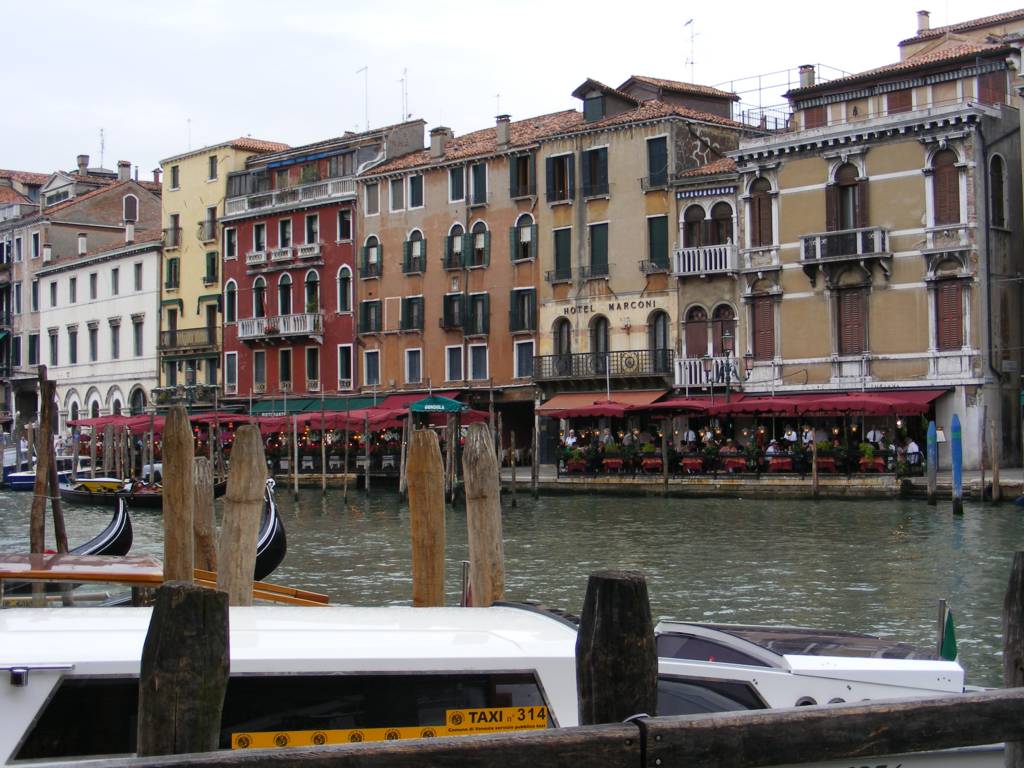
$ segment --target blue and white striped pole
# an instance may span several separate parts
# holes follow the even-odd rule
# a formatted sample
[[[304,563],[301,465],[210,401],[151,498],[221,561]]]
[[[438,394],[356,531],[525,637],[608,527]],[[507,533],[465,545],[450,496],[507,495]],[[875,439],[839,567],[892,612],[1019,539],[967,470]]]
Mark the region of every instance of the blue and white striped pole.
[[[951,453],[952,475],[952,501],[954,514],[963,514],[962,455],[962,433],[961,424],[957,414],[953,414],[951,425]]]

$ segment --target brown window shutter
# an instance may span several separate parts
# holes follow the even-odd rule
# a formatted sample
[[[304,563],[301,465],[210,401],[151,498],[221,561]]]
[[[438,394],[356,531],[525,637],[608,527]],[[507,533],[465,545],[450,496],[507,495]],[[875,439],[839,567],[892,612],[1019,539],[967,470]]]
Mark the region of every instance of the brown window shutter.
[[[869,183],[867,179],[859,179],[856,184],[856,211],[855,216],[856,224],[858,228],[870,227],[869,206]]]
[[[865,293],[860,290],[847,290],[841,292],[839,298],[839,354],[844,355],[854,355],[863,353],[865,349]]]
[[[755,246],[770,246],[773,242],[773,236],[772,205],[770,196],[764,192],[760,192],[755,197],[755,215],[754,219],[755,229]]]
[[[912,93],[911,89],[903,89],[891,92],[887,94],[886,100],[887,112],[892,114],[910,111],[912,108]]]
[[[990,72],[983,74],[978,77],[978,87],[979,91],[978,96],[979,101],[988,104],[1000,104],[1005,101],[1006,81],[1006,74],[1004,70],[994,72]]]
[[[753,300],[754,340],[754,357],[758,360],[771,360],[775,357],[774,342],[774,305],[771,297],[760,297]]]
[[[826,188],[826,231],[837,231],[839,228],[839,186],[835,184],[829,184]]]
[[[686,353],[688,358],[700,358],[707,354],[708,343],[707,326],[705,321],[687,321],[685,326]]]
[[[955,156],[951,151],[947,150],[937,154],[934,161],[933,192],[935,211],[935,225],[942,225],[959,223],[960,219],[959,190],[959,172],[955,164]]]
[[[936,302],[937,342],[939,350],[952,350],[961,348],[963,344],[962,315],[962,289],[960,281],[946,281],[940,283],[936,291]]]

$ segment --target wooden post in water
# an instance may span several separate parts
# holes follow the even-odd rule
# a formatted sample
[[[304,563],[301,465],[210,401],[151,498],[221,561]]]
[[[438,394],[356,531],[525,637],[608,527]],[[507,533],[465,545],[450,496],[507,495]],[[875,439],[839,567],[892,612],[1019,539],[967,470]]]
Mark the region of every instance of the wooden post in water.
[[[511,469],[511,506],[516,508],[517,504],[516,491],[517,493],[517,451],[516,434],[513,429],[510,433],[510,444],[509,453]]]
[[[98,433],[96,428],[94,425],[90,430],[90,444],[89,448],[90,458],[90,477],[95,479],[97,470],[97,455]]]
[[[229,628],[227,595],[187,583],[171,582],[158,588],[142,654],[139,683],[137,750],[139,756],[210,752],[218,748],[222,710],[229,674]]]
[[[532,475],[531,479],[532,487],[532,494],[535,499],[539,496],[539,482],[540,460],[539,454],[540,438],[539,434],[540,424],[540,416],[535,407],[534,416],[534,424],[532,446],[531,452],[532,456]]]
[[[194,509],[195,505],[194,460],[194,442],[187,413],[183,405],[175,404],[171,408],[166,419],[164,434],[163,512],[164,528],[164,581],[181,581],[192,582],[194,575]]]
[[[927,496],[927,504],[931,506],[937,506],[937,480],[938,458],[937,428],[934,421],[929,421],[927,433],[926,450]]]
[[[451,449],[453,440],[452,433],[452,418],[450,414],[446,414],[444,434],[445,446],[443,470],[444,474],[443,482],[444,486],[444,497],[447,498],[451,487],[452,450]]]
[[[963,514],[962,455],[962,434],[961,425],[958,415],[954,413],[951,422],[951,442],[952,488],[952,502],[953,514]]]
[[[669,476],[669,459],[668,448],[671,431],[671,419],[665,419],[662,423],[662,442],[661,447],[663,483],[665,492],[667,493]]]
[[[230,605],[252,606],[252,593],[256,556],[256,543],[262,514],[267,474],[266,458],[258,427],[248,424],[237,428],[233,447],[218,553],[217,588],[228,593]]]
[[[412,547],[413,607],[444,606],[445,491],[442,462],[436,433],[430,429],[412,430],[409,451],[408,486]]]
[[[155,484],[155,476],[156,472],[155,467],[156,462],[155,453],[155,409],[150,411],[149,417],[149,429],[148,438],[149,444],[148,448],[150,468],[150,476],[149,481]]]
[[[293,498],[297,501],[299,497],[298,489],[299,463],[298,428],[298,415],[293,415],[292,432],[292,461],[293,483]]]
[[[462,459],[465,492],[470,570],[469,579],[473,606],[489,607],[495,602],[503,599],[505,586],[501,513],[499,468],[493,444],[493,433],[486,424],[474,424],[469,427]]]
[[[402,426],[400,453],[399,480],[399,500],[405,500],[407,489],[407,455],[410,425],[412,418],[411,412],[403,419]]]
[[[983,409],[982,418],[980,426],[980,444],[979,448],[980,458],[979,462],[980,470],[980,481],[979,498],[983,503],[986,499],[986,481],[987,427],[987,405]]]
[[[620,722],[636,714],[657,715],[657,669],[658,661],[645,577],[641,573],[633,571],[598,571],[589,577],[576,645],[576,663],[580,724],[585,725]]]
[[[819,478],[817,462],[817,440],[812,440],[811,454],[812,476],[812,498],[818,498],[819,492]]]
[[[349,474],[349,454],[350,432],[348,416],[346,416],[343,456],[343,501],[347,502],[347,498]]]
[[[1008,688],[1024,687],[1024,551],[1019,550],[1014,553],[1007,589],[1004,598],[1002,621],[1003,649],[1003,668],[1004,686]],[[1024,742],[1006,742],[1005,747],[1004,759],[1006,768],[1024,768]]]
[[[194,462],[194,517],[193,521],[194,541],[194,559],[196,568],[209,571],[217,571],[217,553],[214,518],[214,474],[213,461],[206,457],[195,457]]]
[[[996,438],[996,432],[994,420],[989,419],[989,453],[991,465],[992,477],[992,488],[991,501],[995,503],[1001,502],[1000,474],[999,459],[999,450]]]
[[[51,432],[53,401],[55,384],[47,380],[46,366],[40,365],[38,371],[38,382],[41,405],[39,419],[39,432],[37,437],[35,475],[30,516],[30,552],[35,554],[44,552],[45,542],[45,518],[49,481],[49,469],[51,458],[53,441]]]
[[[364,489],[368,496],[371,486],[371,476],[370,472],[371,458],[371,437],[368,411],[364,416],[364,427],[363,442],[365,462],[365,476]]]
[[[105,477],[110,477],[112,470],[112,465],[114,449],[113,448],[113,425],[109,424],[104,426],[103,433],[103,473]]]
[[[80,442],[80,428],[76,427],[74,430],[72,437],[72,454],[71,475],[70,475],[72,482],[76,482],[78,477]]]

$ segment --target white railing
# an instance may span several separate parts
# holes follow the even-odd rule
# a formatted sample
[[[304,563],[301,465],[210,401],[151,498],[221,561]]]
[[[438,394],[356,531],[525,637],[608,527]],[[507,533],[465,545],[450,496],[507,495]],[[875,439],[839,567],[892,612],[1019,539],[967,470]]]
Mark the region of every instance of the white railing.
[[[925,229],[926,241],[925,248],[930,249],[952,249],[968,247],[972,244],[973,230],[964,224],[953,224],[951,225],[942,225]]]
[[[262,264],[266,263],[267,259],[266,251],[251,251],[246,253],[246,264],[249,265]]]
[[[238,321],[238,337],[242,339],[263,338],[276,336],[301,335],[310,335],[322,333],[322,313],[302,313],[265,317],[245,318]]]
[[[287,261],[292,259],[292,249],[289,245],[285,247],[278,248],[270,250],[270,260],[274,262]]]
[[[710,274],[727,274],[735,271],[737,267],[737,249],[734,243],[676,249],[673,253],[673,275],[678,277],[689,276],[702,276]]]
[[[266,392],[266,382],[262,383],[254,383],[252,389],[255,394],[262,394]]]
[[[297,254],[300,259],[309,258],[319,258],[321,245],[318,241],[317,243],[304,244],[297,247]]]
[[[319,379],[307,379],[307,391],[312,392],[319,392],[321,387]]]
[[[272,191],[256,193],[250,195],[230,198],[225,201],[225,215],[230,216],[256,210],[267,210],[303,202],[341,198],[354,197],[356,193],[356,184],[354,179],[336,179],[311,183]]]
[[[351,390],[353,387],[353,382],[352,378],[344,379],[339,378],[338,383],[338,390],[340,391]]]
[[[773,246],[761,246],[745,249],[741,253],[742,269],[752,270],[776,268],[780,266],[779,253],[779,246],[771,245]]]
[[[710,373],[705,372],[703,358],[689,358],[677,357],[675,361],[675,387],[724,387],[728,383],[735,389],[739,389],[741,382],[737,367],[737,359],[733,356],[716,356],[711,358]]]

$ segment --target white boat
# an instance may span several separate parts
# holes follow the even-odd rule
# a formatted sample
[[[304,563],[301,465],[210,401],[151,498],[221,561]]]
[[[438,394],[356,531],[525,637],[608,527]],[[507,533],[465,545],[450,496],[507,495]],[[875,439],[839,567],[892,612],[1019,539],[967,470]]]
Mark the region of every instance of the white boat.
[[[17,491],[30,491],[34,490],[36,471],[33,465],[33,469],[21,471],[11,471],[6,475],[5,482],[9,489]],[[58,484],[66,484],[70,482],[75,456],[63,455],[56,457]],[[77,474],[85,478],[91,465],[87,457],[79,457]]]
[[[222,720],[220,748],[296,746],[578,725],[574,625],[547,612],[508,606],[479,609],[443,608],[257,607],[231,608],[231,671]],[[64,760],[134,752],[139,662],[150,616],[149,608],[65,608],[50,610],[16,608],[0,611],[0,670],[10,675],[7,686],[0,677],[0,759],[5,764],[30,760]],[[659,624],[659,714],[690,714],[840,701],[954,695],[963,692],[964,672],[958,663],[920,657],[901,646],[860,635],[757,628]],[[1001,766],[1002,746],[870,759],[871,766]],[[850,768],[849,761],[817,764]]]

